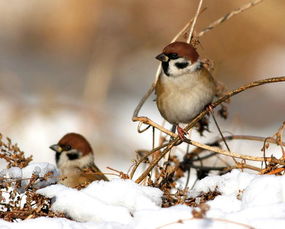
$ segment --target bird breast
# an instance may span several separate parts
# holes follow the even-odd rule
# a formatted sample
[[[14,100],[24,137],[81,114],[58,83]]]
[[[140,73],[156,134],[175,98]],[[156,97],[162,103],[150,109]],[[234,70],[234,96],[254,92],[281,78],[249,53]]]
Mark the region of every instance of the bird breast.
[[[162,116],[169,122],[173,124],[183,123],[187,123],[191,121],[195,116],[203,110],[205,106],[211,103],[216,93],[216,87],[214,79],[211,75],[206,69],[202,68],[200,70],[179,76],[180,77],[169,77],[162,73],[159,78],[156,88],[157,100],[156,100],[158,108]]]

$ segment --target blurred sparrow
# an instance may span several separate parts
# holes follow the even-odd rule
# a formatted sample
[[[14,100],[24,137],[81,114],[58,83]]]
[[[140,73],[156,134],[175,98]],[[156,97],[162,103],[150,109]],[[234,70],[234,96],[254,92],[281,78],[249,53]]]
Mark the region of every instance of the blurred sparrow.
[[[92,149],[90,145],[86,139],[82,135],[75,133],[68,133],[62,137],[58,143],[49,147],[56,152],[56,163],[61,173],[60,183],[70,187],[75,187],[86,184],[90,183],[96,180],[102,180],[109,181],[106,177],[97,167],[94,163],[94,157]]]
[[[183,139],[185,134],[186,134],[182,128],[177,125],[180,123],[188,123],[208,105],[211,103],[216,93],[216,83],[209,71],[205,68],[199,58],[199,55],[193,46],[184,42],[175,42],[166,46],[161,54],[155,58],[162,62],[162,72],[159,77],[155,90],[157,96],[156,103],[161,115],[170,123],[176,125],[179,136]]]

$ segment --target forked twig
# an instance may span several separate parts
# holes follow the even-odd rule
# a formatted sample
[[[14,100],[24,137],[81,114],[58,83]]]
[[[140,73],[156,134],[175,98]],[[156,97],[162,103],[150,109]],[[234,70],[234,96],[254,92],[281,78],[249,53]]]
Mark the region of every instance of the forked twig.
[[[163,144],[153,149],[149,152],[137,162],[135,164],[133,167],[132,172],[131,170],[129,177],[130,175],[130,179],[132,179],[134,175],[135,172],[141,163],[147,159],[145,158],[147,158],[152,154],[165,147],[168,146],[168,143],[164,143],[166,144]]]

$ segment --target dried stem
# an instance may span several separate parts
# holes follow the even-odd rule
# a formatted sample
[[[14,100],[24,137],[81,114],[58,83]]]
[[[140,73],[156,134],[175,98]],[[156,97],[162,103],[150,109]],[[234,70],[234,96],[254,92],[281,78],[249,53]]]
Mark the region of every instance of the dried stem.
[[[130,179],[132,179],[134,175],[135,172],[141,163],[146,160],[147,156],[148,157],[155,152],[156,152],[161,149],[169,145],[167,144],[169,143],[164,143],[166,144],[163,144],[153,149],[149,152],[137,162],[135,164],[133,167],[133,168],[130,174]]]
[[[244,91],[251,88],[265,84],[280,82],[281,82],[285,81],[285,77],[283,75],[282,77],[278,77],[270,78],[249,83],[227,93],[222,97],[216,101],[211,105],[212,109],[216,107],[227,100],[231,97]],[[159,157],[157,157],[141,175],[135,182],[140,183],[149,173],[154,167],[167,153],[172,147],[181,143],[182,142],[177,135],[171,132],[171,136],[176,138],[174,140],[170,141],[168,145],[161,153]],[[196,125],[198,121],[202,119],[209,111],[208,109],[205,109],[198,115],[188,124],[184,130],[188,131]],[[247,159],[248,158],[252,158],[247,160],[249,160],[253,159],[254,157],[247,156],[243,157],[243,158],[236,154],[237,158]],[[155,127],[161,130],[165,129],[165,128],[158,125],[159,126]],[[281,161],[276,161],[277,159],[274,161],[277,163],[282,162],[285,166],[285,163]],[[259,161],[264,161],[266,160],[262,158],[263,159]],[[265,159],[268,161],[272,160],[270,159]],[[230,155],[228,156],[232,156],[234,155]],[[213,152],[215,152],[214,149]]]
[[[244,91],[251,88],[265,84],[280,82],[284,82],[285,80],[285,76],[280,76],[282,77],[277,77],[269,78],[252,82],[242,86],[234,90],[228,92],[222,97],[213,103],[211,105],[212,108],[214,108],[226,101],[231,97]],[[209,112],[208,109],[205,109],[198,115],[188,124],[184,130],[187,131],[188,131],[193,127],[194,127],[199,120],[200,120]]]
[[[203,3],[203,0],[200,0],[195,16],[193,20],[193,22],[190,29],[189,35],[187,39],[187,43],[190,44],[192,37],[192,36],[196,23],[198,17]]]
[[[283,160],[279,160],[273,157],[257,157],[245,155],[242,155],[237,153],[231,152],[221,149],[217,147],[209,146],[195,141],[187,139],[183,140],[188,143],[204,149],[210,151],[214,152],[228,156],[230,156],[235,158],[239,158],[244,160],[259,161],[263,161],[270,162],[278,164],[285,165],[285,161]]]
[[[205,33],[210,31],[215,28],[215,27],[228,20],[232,17],[238,14],[243,12],[248,9],[262,2],[264,0],[255,0],[255,1],[248,3],[241,7],[228,13],[222,17],[218,19],[212,23],[200,32],[197,36],[198,38],[204,35]]]
[[[170,136],[174,137],[178,136],[176,134],[172,132],[160,125],[156,123],[150,119],[146,117],[136,117],[132,120],[136,121],[140,121],[140,124],[137,126],[140,127],[141,125],[141,123],[148,125],[149,125],[148,127],[143,130],[138,129],[139,134],[140,133],[144,132],[145,129],[146,131],[149,127],[150,126],[152,126],[158,129],[162,132]]]
[[[263,142],[267,139],[267,141],[268,143],[277,144],[275,140],[270,138],[270,139],[265,138],[265,137],[256,136],[244,135],[232,135],[230,136],[226,136],[225,138],[229,140],[235,140],[233,139],[239,140],[243,140],[258,141]],[[280,143],[284,146],[285,146],[285,142]]]

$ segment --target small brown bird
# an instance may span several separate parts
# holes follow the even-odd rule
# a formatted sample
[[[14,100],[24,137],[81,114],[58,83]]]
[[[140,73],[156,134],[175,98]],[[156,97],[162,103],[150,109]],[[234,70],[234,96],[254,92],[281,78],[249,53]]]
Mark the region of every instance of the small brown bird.
[[[157,96],[156,103],[161,115],[170,123],[177,126],[178,133],[181,138],[186,134],[182,128],[177,125],[180,123],[188,123],[208,105],[212,102],[216,92],[216,83],[214,79],[207,69],[203,65],[199,58],[199,55],[192,45],[184,42],[175,42],[166,46],[161,54],[155,58],[162,62],[162,68],[163,70],[159,77],[155,90]]]
[[[107,177],[102,173],[94,163],[94,157],[92,149],[89,143],[82,135],[75,133],[68,133],[62,137],[58,143],[49,147],[56,152],[56,163],[61,173],[61,178],[59,182],[69,187],[79,187],[77,186],[88,184],[96,180],[103,180],[108,181]],[[88,171],[85,170],[92,170]]]

